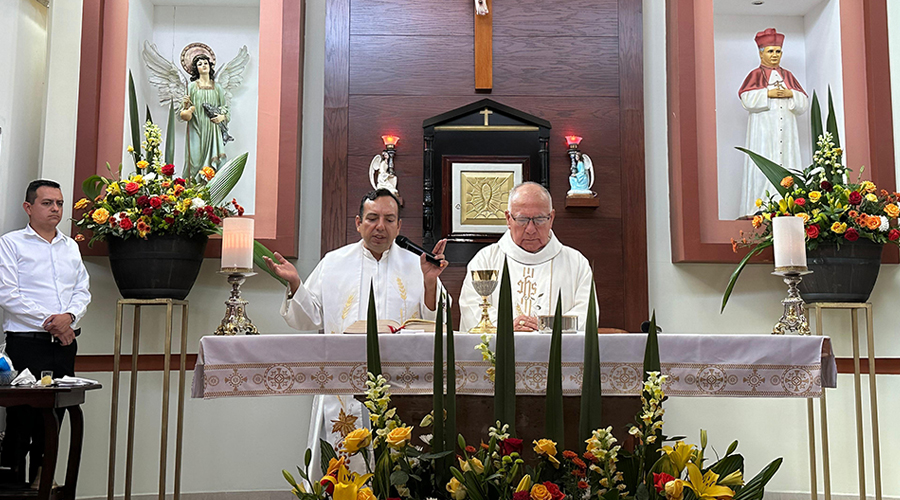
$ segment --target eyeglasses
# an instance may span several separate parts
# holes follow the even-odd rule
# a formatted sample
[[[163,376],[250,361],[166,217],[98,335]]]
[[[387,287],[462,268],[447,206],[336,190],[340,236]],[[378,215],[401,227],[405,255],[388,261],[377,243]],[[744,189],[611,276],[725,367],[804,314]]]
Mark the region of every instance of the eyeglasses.
[[[536,227],[544,225],[550,221],[551,217],[546,215],[540,215],[542,216],[527,217],[521,216],[517,217],[513,216],[511,217],[513,221],[515,221],[518,226],[525,227],[530,223],[528,222],[533,222]]]

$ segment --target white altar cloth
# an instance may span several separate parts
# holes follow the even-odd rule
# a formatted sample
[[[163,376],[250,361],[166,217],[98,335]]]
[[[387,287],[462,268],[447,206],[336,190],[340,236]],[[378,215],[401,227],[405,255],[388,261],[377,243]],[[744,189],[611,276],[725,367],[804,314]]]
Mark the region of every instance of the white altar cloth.
[[[798,397],[819,397],[823,387],[836,388],[837,371],[829,337],[813,336],[660,334],[659,341],[662,372],[671,376],[665,390],[671,396]],[[192,398],[316,394],[362,394],[365,389],[366,335],[293,334],[225,337],[207,336],[201,339],[193,381]],[[380,335],[382,368],[394,394],[431,394],[433,381],[433,334],[427,333]],[[602,390],[604,395],[638,395],[642,386],[641,370],[646,339],[646,334],[605,334],[599,336]],[[543,395],[545,391],[550,334],[516,333],[517,393],[525,395]],[[457,394],[493,395],[493,385],[486,373],[489,365],[473,347],[481,341],[478,335],[456,334]],[[563,393],[572,396],[580,395],[583,357],[583,334],[565,334],[563,338]]]

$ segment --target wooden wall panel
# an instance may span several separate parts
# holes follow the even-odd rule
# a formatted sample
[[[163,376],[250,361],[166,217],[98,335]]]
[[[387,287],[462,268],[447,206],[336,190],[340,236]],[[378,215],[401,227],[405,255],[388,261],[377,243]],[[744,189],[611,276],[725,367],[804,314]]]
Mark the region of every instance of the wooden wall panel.
[[[594,266],[600,310],[599,325],[634,330],[648,317],[644,169],[641,0],[574,0],[568,3],[550,3],[539,0],[493,0],[493,88],[490,99],[550,121],[550,187],[557,215],[553,229],[562,242],[580,250]],[[402,232],[417,243],[422,239],[423,120],[485,97],[474,89],[474,9],[471,4],[430,0],[408,3],[397,0],[327,0],[325,176],[323,198],[323,252],[359,239],[354,220],[360,197],[369,189],[368,162],[382,149],[381,134],[400,135],[395,165],[404,202]],[[565,194],[568,188],[568,163],[564,135],[583,136],[582,150],[591,156],[598,176],[593,189],[599,193],[600,205],[597,209],[565,209]],[[458,297],[466,267],[452,265],[441,276],[452,296]],[[454,303],[454,318],[458,323],[458,306]]]

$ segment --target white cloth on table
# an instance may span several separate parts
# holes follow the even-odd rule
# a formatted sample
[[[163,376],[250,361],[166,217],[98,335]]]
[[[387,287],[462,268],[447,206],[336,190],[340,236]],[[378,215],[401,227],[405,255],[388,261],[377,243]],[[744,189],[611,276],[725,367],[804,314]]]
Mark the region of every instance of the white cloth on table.
[[[502,279],[502,271],[505,258],[508,264],[513,303],[513,317],[521,315],[535,316],[554,315],[558,293],[562,292],[562,309],[564,315],[575,315],[578,319],[578,328],[583,330],[590,296],[592,273],[588,260],[575,249],[562,245],[552,232],[546,247],[535,253],[528,252],[516,245],[507,231],[497,243],[488,246],[479,251],[468,264],[459,300],[460,310],[460,331],[467,332],[479,323],[481,316],[481,298],[472,286],[471,270],[498,270],[498,279]],[[500,286],[498,284],[490,299],[491,305],[488,311],[491,321],[496,325]],[[599,318],[599,306],[597,312]]]
[[[809,108],[809,99],[802,91],[792,90],[792,98],[768,98],[768,91],[779,85],[783,86],[783,79],[778,69],[773,69],[770,74],[767,88],[746,91],[740,94],[741,104],[749,112],[746,148],[776,163],[789,170],[802,170],[799,135],[796,117],[804,113]],[[744,159],[740,209],[743,215],[755,214],[758,210],[754,200],[764,197],[765,192],[775,193],[775,189],[766,176],[762,173],[748,155]]]
[[[44,332],[43,322],[53,314],[71,313],[76,317],[70,328],[76,329],[78,321],[84,316],[91,298],[89,290],[89,276],[83,263],[77,243],[71,238],[58,231],[52,241],[48,242],[28,225],[23,229],[9,232],[0,237],[0,306],[4,311],[3,330],[19,332]]]
[[[401,248],[394,243],[377,260],[361,241],[340,248],[326,254],[291,299],[287,299],[287,292],[280,311],[288,325],[298,330],[315,330],[321,328],[328,334],[340,334],[355,321],[367,319],[370,285],[374,287],[375,302],[378,319],[390,319],[401,323],[410,318],[434,319],[436,314],[424,304],[424,282],[419,256]],[[317,472],[320,461],[320,439],[325,439],[337,447],[342,437],[339,433],[333,432],[334,421],[340,418],[341,411],[351,417],[356,417],[356,426],[370,428],[368,413],[362,404],[351,397],[323,396],[317,395],[314,400],[307,446],[314,452],[311,464]]]

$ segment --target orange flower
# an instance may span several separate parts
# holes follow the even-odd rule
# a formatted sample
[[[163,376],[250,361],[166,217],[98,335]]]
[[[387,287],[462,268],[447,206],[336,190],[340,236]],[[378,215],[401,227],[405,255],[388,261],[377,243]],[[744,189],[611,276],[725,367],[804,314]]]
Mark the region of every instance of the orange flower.
[[[201,173],[206,179],[208,181],[210,180],[215,176],[216,172],[214,169],[208,166],[206,166],[201,169]]]
[[[98,224],[105,224],[108,219],[110,214],[106,209],[101,207],[93,212],[92,219]]]
[[[147,168],[149,164],[147,161],[141,160],[142,161],[138,161],[136,165],[138,169],[142,169],[140,170]]]
[[[174,196],[177,197],[182,193],[185,191],[185,187],[183,185],[177,184],[176,184],[174,188]]]
[[[78,202],[75,203],[74,207],[77,211],[78,210],[85,208],[90,204],[89,200],[85,198],[81,198]]]
[[[881,224],[880,218],[876,216],[868,216],[865,224],[867,228],[871,230],[875,230],[879,228]]]
[[[731,238],[731,243],[733,252],[736,253],[737,253],[737,248],[738,242],[733,238]]]
[[[761,226],[763,222],[763,217],[759,215],[757,215],[753,217],[752,221],[752,225],[755,229]]]
[[[804,224],[806,224],[809,222],[810,218],[809,214],[805,213],[806,212],[801,212],[795,215],[800,218],[803,219]]]
[[[854,220],[857,226],[862,227],[866,227],[868,216],[864,214],[862,214],[857,217]]]
[[[897,218],[900,214],[900,208],[896,205],[892,203],[884,207],[884,211],[888,214],[889,217],[893,218]]]
[[[848,216],[851,218],[855,218],[859,215],[857,211],[853,210],[851,210],[848,212]]]
[[[78,242],[81,242],[85,241],[85,237],[83,234],[79,233],[75,235],[74,240]]]
[[[785,188],[789,188],[794,184],[794,180],[792,176],[786,176],[780,181],[780,185]]]

